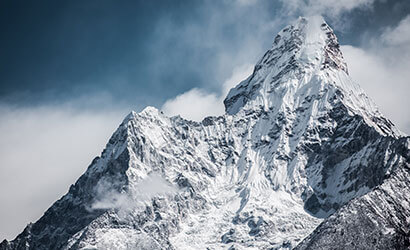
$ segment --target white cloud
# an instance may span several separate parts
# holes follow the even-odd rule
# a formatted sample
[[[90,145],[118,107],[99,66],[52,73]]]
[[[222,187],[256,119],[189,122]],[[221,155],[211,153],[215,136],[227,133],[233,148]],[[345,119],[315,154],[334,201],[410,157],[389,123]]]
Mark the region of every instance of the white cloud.
[[[350,74],[363,88],[379,107],[386,117],[390,119],[403,131],[410,135],[410,110],[407,108],[410,107],[410,98],[407,97],[410,92],[410,86],[409,82],[410,76],[410,41],[409,37],[410,31],[410,16],[406,16],[397,26],[386,29],[380,36],[381,39],[375,39],[367,43],[367,49],[350,46],[342,46],[343,53],[348,65]]]
[[[240,5],[244,5],[244,6],[256,4],[258,1],[259,0],[237,0],[237,3]]]
[[[359,8],[371,8],[375,0],[306,0],[282,0],[283,5],[285,6],[290,13],[300,13],[303,15],[319,15],[324,14],[335,17],[340,15],[345,12],[348,12],[354,9]]]
[[[68,191],[69,186],[82,174],[95,156],[99,155],[113,132],[127,112],[120,111],[89,111],[82,109],[75,109],[65,106],[29,108],[13,108],[2,105],[0,109],[0,132],[1,136],[0,145],[0,198],[1,202],[0,211],[0,239],[6,238],[11,239],[21,232],[27,223],[36,221],[50,205]]]
[[[410,15],[409,15],[402,20],[401,20],[398,26],[392,28],[392,27],[387,28],[384,32],[381,37],[383,42],[391,46],[395,46],[402,45],[409,46],[410,44]]]
[[[91,209],[109,209],[113,208],[121,210],[120,212],[124,212],[140,208],[144,208],[145,203],[151,201],[151,199],[159,195],[164,196],[174,194],[178,192],[178,188],[167,181],[162,176],[155,172],[153,172],[141,180],[134,186],[131,187],[130,192],[126,193],[120,193],[113,188],[113,183],[105,179],[101,179],[97,184],[95,188],[97,195],[96,201],[91,205]]]
[[[229,90],[237,85],[242,81],[252,74],[254,67],[254,65],[249,63],[245,63],[245,64],[239,66],[233,69],[232,73],[228,79],[224,81],[223,85],[222,86],[222,98],[225,98],[229,91]]]
[[[209,93],[204,90],[196,88],[190,90],[176,97],[166,101],[162,107],[163,112],[169,116],[180,115],[184,118],[196,121],[200,121],[207,116],[216,116],[224,114],[224,108],[223,101],[230,89],[246,78],[252,73],[253,67],[251,64],[243,64],[233,69],[233,71],[229,78],[222,83],[220,93]]]
[[[224,110],[220,103],[217,95],[212,93],[208,93],[200,89],[194,88],[172,99],[165,102],[162,108],[165,114],[170,115],[168,116],[180,115],[185,118],[196,121],[201,121],[205,116],[212,115],[218,115],[223,114]]]
[[[174,55],[173,51],[189,52],[190,64],[179,64],[185,67],[189,67],[201,80],[197,84],[203,84],[204,88],[209,89],[218,87],[229,75],[233,69],[248,62],[254,64],[272,44],[276,31],[278,31],[294,17],[276,17],[272,8],[270,0],[229,0],[227,1],[205,1],[200,5],[201,9],[196,19],[186,23],[175,22],[166,15],[161,19],[155,27],[155,38],[151,52],[154,57],[158,57],[158,62],[177,65],[182,54],[178,52],[176,60],[169,61],[169,54]],[[169,40],[178,41],[170,48]]]

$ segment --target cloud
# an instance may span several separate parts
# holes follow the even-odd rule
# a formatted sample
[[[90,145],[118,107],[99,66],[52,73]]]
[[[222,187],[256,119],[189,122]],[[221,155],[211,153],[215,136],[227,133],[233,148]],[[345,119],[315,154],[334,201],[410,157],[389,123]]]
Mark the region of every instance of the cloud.
[[[355,15],[349,15],[358,10],[368,12],[373,10],[374,4],[377,0],[279,0],[282,4],[282,15],[287,16],[291,16],[294,18],[298,16],[313,16],[320,15],[324,17],[326,21],[331,23],[333,28],[338,31],[345,32],[350,32],[352,23],[354,26],[355,24],[352,18]]]
[[[400,21],[398,25],[395,27],[389,27],[385,30],[381,36],[383,42],[388,45],[391,46],[399,46],[403,45],[406,46],[410,46],[410,15],[408,15]]]
[[[11,239],[21,232],[28,222],[36,221],[50,205],[68,191],[69,186],[82,174],[95,156],[99,155],[113,132],[127,112],[121,109],[117,110],[99,110],[76,107],[80,104],[71,103],[66,105],[18,108],[0,104],[0,132],[1,136],[0,145],[0,193],[1,204],[0,209],[0,239],[6,238]]]
[[[156,62],[155,71],[176,72],[165,79],[159,79],[162,81],[173,82],[172,91],[179,89],[187,90],[196,87],[204,90],[208,93],[220,91],[220,86],[231,73],[233,69],[246,63],[254,64],[272,44],[275,34],[290,18],[278,18],[275,13],[279,11],[278,4],[271,1],[261,0],[255,1],[243,0],[227,1],[204,1],[199,4],[197,9],[192,10],[193,18],[188,18],[181,23],[179,19],[175,20],[174,15],[165,15],[160,19],[155,27],[150,53]],[[180,69],[184,69],[184,73],[190,73],[186,78],[181,79]],[[164,84],[166,90],[169,86]],[[157,74],[159,78],[162,74]]]
[[[252,5],[257,3],[259,1],[257,0],[237,0],[238,4],[241,5],[246,5],[244,6],[248,5]]]
[[[387,28],[380,34],[380,38],[376,38],[366,42],[362,47],[355,47],[346,45],[341,48],[348,65],[350,74],[363,88],[366,92],[375,102],[383,113],[390,119],[403,131],[410,135],[410,110],[406,107],[410,107],[410,99],[407,97],[410,92],[410,86],[409,82],[410,76],[410,16],[406,16],[397,26]]]
[[[237,85],[242,81],[252,74],[254,68],[253,64],[246,63],[244,64],[237,66],[239,67],[234,68],[231,74],[228,79],[225,80],[222,86],[222,98],[225,98],[229,91],[229,90]]]
[[[235,86],[241,81],[245,79],[252,73],[253,67],[251,64],[243,64],[233,69],[232,73],[226,81],[221,85],[218,93],[210,93],[205,90],[196,88],[192,89],[165,102],[161,109],[169,116],[180,115],[184,118],[189,120],[200,121],[207,116],[216,116],[224,114],[224,108],[223,101],[230,89]]]
[[[201,89],[194,88],[165,102],[162,108],[165,114],[170,115],[168,116],[180,115],[185,118],[196,121],[200,121],[206,116],[215,115],[215,116],[223,114],[224,110],[222,106],[219,102],[219,98],[214,93],[208,93]]]
[[[105,179],[99,181],[95,188],[97,198],[95,202],[91,205],[91,209],[116,209],[121,210],[120,213],[139,208],[145,208],[145,203],[151,201],[151,199],[158,196],[162,196],[174,194],[178,192],[178,188],[168,182],[160,174],[153,172],[146,177],[139,181],[136,185],[131,187],[128,193],[120,193],[113,188],[114,184]]]
[[[375,0],[321,0],[281,0],[281,1],[290,14],[299,13],[303,15],[318,15],[325,14],[329,16],[337,17],[346,12],[352,11],[353,9],[360,8],[371,8]]]

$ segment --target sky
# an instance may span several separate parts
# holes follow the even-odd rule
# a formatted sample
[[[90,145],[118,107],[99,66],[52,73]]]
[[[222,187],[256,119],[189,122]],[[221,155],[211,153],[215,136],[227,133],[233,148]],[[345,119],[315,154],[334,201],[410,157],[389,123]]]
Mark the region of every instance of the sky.
[[[299,16],[322,15],[333,28],[338,38],[351,75],[377,104],[382,112],[406,133],[410,134],[410,99],[408,95],[410,88],[410,1],[406,0],[165,0],[146,1],[82,0],[30,0],[0,0],[0,105],[0,226],[0,239],[13,239],[30,222],[36,221],[49,206],[66,192],[68,188],[85,170],[94,157],[99,155],[112,133],[130,110],[140,111],[147,105],[156,107],[171,115],[179,114],[188,119],[199,120],[208,115],[218,115],[224,112],[222,101],[229,90],[252,72],[253,66],[270,46],[276,33]]]

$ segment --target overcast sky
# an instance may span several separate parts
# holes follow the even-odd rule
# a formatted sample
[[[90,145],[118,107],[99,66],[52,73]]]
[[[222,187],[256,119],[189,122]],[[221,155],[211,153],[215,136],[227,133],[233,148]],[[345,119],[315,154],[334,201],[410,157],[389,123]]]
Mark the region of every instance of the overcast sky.
[[[254,64],[270,46],[276,33],[300,15],[323,15],[338,36],[351,75],[378,105],[383,113],[405,132],[410,133],[410,102],[408,96],[410,89],[410,0],[275,0],[131,1],[85,0],[42,1],[0,0],[0,26],[2,37],[0,41],[0,182],[0,239],[12,239],[31,221],[36,221],[50,205],[68,190],[69,186],[84,172],[91,160],[101,152],[107,140],[126,114],[132,110],[138,111],[148,105],[162,109],[169,115],[180,114],[187,118],[199,120],[206,115],[217,115],[223,112],[222,101],[228,89],[250,74]]]

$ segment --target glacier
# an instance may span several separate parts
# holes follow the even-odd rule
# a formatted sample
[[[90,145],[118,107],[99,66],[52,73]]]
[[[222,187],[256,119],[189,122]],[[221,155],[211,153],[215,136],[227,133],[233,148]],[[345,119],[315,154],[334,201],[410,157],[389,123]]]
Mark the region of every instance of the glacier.
[[[95,158],[85,172],[61,199],[55,202],[37,222],[30,224],[12,241],[2,241],[0,249],[291,249],[333,249],[333,242],[355,248],[351,243],[356,235],[350,228],[359,228],[362,244],[369,249],[388,247],[404,248],[409,241],[403,240],[409,233],[410,217],[408,211],[410,198],[409,185],[410,139],[381,114],[377,107],[350,76],[334,32],[322,17],[301,17],[281,31],[275,38],[272,46],[257,63],[252,74],[229,92],[224,102],[226,113],[220,117],[205,117],[201,122],[189,121],[179,116],[168,117],[155,107],[148,107],[139,113],[131,112],[113,134],[101,155]],[[371,231],[375,224],[386,238],[377,243],[363,232]],[[374,224],[358,223],[358,213],[368,216]],[[382,216],[386,210],[397,217],[387,218]],[[344,234],[329,233],[344,230]],[[393,200],[396,206],[389,206]],[[369,206],[375,208],[370,213]]]

